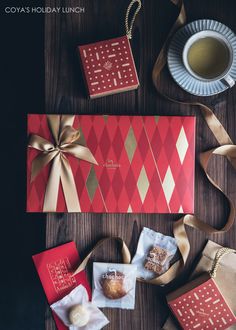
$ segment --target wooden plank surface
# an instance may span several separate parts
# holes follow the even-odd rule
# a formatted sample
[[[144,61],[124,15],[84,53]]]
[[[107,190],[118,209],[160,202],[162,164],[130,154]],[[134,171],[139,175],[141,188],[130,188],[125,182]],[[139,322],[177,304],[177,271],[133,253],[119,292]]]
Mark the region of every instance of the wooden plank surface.
[[[176,10],[167,0],[151,0],[145,1],[143,9],[137,20],[133,39],[131,43],[141,84],[139,90],[90,101],[87,99],[76,50],[77,45],[124,35],[124,16],[129,0],[116,1],[104,0],[75,1],[71,0],[65,1],[46,0],[46,6],[85,7],[85,13],[77,14],[57,14],[45,15],[45,79],[46,113],[75,113],[124,114],[197,115],[197,153],[195,197],[196,213],[205,221],[219,228],[225,222],[228,212],[228,206],[223,196],[210,186],[203,174],[198,163],[198,153],[216,145],[216,141],[203,121],[197,108],[173,104],[161,99],[157,94],[152,84],[151,77],[151,71],[157,55],[175,18]],[[124,215],[64,214],[52,215],[47,215],[46,234],[46,248],[52,247],[74,239],[83,258],[91,247],[102,237],[113,235],[117,235],[123,238],[134,253],[139,234],[144,225],[166,234],[171,234],[173,222],[178,219],[179,215],[140,215],[130,214]],[[175,282],[164,288],[138,283],[136,294],[136,309],[132,311],[106,309],[105,313],[110,321],[110,325],[106,329],[115,330],[122,329],[149,330],[160,329],[168,314],[168,309],[165,302],[165,293],[185,281],[197,256],[205,244],[207,239],[206,235],[195,230],[187,229],[191,244],[191,251],[188,265],[183,275]],[[236,88],[216,96],[202,99],[190,96],[179,88],[174,82],[166,69],[162,79],[163,91],[181,100],[198,100],[212,106],[217,116],[227,128],[232,138],[236,141],[236,132],[235,128],[236,120],[235,110],[236,98]],[[235,1],[209,0],[187,0],[186,4],[188,21],[200,18],[213,18],[226,24],[236,32],[235,9]],[[222,185],[234,200],[236,196],[236,175],[226,161],[218,158],[211,162],[210,170],[217,182]],[[93,260],[110,261],[120,261],[119,252],[113,244],[108,244],[97,252]],[[236,248],[235,226],[230,232],[224,235],[210,237],[218,243]],[[47,310],[46,317],[46,330],[56,329],[50,314]]]

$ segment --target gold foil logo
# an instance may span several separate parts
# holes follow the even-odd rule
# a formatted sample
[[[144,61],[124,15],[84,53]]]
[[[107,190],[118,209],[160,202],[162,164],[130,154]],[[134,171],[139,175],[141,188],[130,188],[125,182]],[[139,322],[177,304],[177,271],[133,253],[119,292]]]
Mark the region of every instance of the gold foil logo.
[[[106,61],[103,67],[105,69],[109,71],[112,69],[112,63],[110,61]]]
[[[205,313],[203,308],[202,308],[198,311],[195,312],[197,313],[201,316],[203,317],[207,317],[210,315],[206,313]]]
[[[108,159],[104,165],[103,163],[103,167],[105,167],[109,169],[116,169],[121,167],[122,166],[118,163],[116,163],[112,160]]]

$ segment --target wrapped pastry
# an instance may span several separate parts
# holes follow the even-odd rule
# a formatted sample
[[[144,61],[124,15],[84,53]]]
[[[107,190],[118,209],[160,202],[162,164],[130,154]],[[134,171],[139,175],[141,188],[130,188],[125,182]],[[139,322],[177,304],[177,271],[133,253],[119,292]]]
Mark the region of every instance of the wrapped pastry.
[[[105,315],[93,304],[89,302],[89,298],[86,289],[80,284],[79,286],[72,290],[69,294],[59,301],[51,305],[52,309],[62,321],[70,330],[99,330],[109,323],[109,322]]]
[[[96,304],[99,308],[100,307],[122,308],[127,309],[134,309],[135,301],[136,275],[137,270],[136,266],[125,264],[99,263],[95,262],[93,265],[93,289],[92,302]]]
[[[177,245],[176,240],[172,237],[164,235],[160,233],[154,231],[148,228],[144,227],[140,235],[136,253],[131,263],[137,266],[137,276],[146,280],[149,280],[166,272],[170,266],[170,262],[177,250]]]

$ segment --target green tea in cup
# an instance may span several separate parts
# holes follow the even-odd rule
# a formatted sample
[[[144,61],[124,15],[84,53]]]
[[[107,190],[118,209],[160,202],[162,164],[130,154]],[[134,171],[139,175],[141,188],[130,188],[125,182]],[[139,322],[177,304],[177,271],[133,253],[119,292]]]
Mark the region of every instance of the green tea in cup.
[[[230,59],[230,55],[228,47],[223,42],[218,39],[211,37],[204,37],[194,42],[190,47],[187,55],[188,63],[191,69],[198,75],[206,79],[211,79],[220,76],[228,67]]]

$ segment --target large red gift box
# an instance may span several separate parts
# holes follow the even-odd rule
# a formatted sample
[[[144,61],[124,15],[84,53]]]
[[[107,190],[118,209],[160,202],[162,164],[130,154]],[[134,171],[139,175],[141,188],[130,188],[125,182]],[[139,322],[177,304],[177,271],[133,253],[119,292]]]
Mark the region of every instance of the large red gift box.
[[[45,251],[41,253],[37,254],[32,257],[47,298],[49,304],[51,305],[57,301],[60,300],[68,294],[77,286],[82,284],[86,289],[91,300],[91,292],[89,284],[87,280],[85,272],[83,271],[74,276],[72,276],[73,273],[79,265],[80,261],[79,255],[74,242],[70,242],[59,246]],[[52,312],[55,321],[57,326],[58,330],[64,330],[68,329],[62,322],[54,312]]]
[[[236,318],[234,314],[221,293],[213,278],[210,278],[209,274],[203,274],[201,277],[194,280],[172,293],[167,297],[168,303],[173,313],[179,322],[182,329],[187,330],[223,330],[227,329],[232,325],[236,323]]]
[[[136,213],[194,213],[195,128],[195,117],[189,116],[182,117],[178,116],[127,116],[75,115],[71,121],[74,128],[79,129],[80,135],[76,145],[86,146],[87,150],[94,159],[89,161],[79,159],[62,149],[63,159],[66,158],[72,171],[75,188],[74,192],[68,200],[74,199],[74,195],[78,195],[79,212]],[[27,212],[40,212],[44,211],[45,196],[50,174],[58,168],[50,162],[41,169],[33,180],[31,176],[33,161],[37,156],[42,157],[44,152],[33,147],[29,147],[27,165]],[[29,138],[35,135],[39,136],[50,143],[55,144],[51,132],[47,115],[28,115],[28,132]],[[56,207],[46,211],[67,212],[77,211],[77,208],[68,209],[64,191],[60,182],[58,190],[52,191],[56,200]],[[56,121],[60,117],[63,123],[63,116],[50,115],[51,122]],[[54,150],[60,150],[55,146]]]

